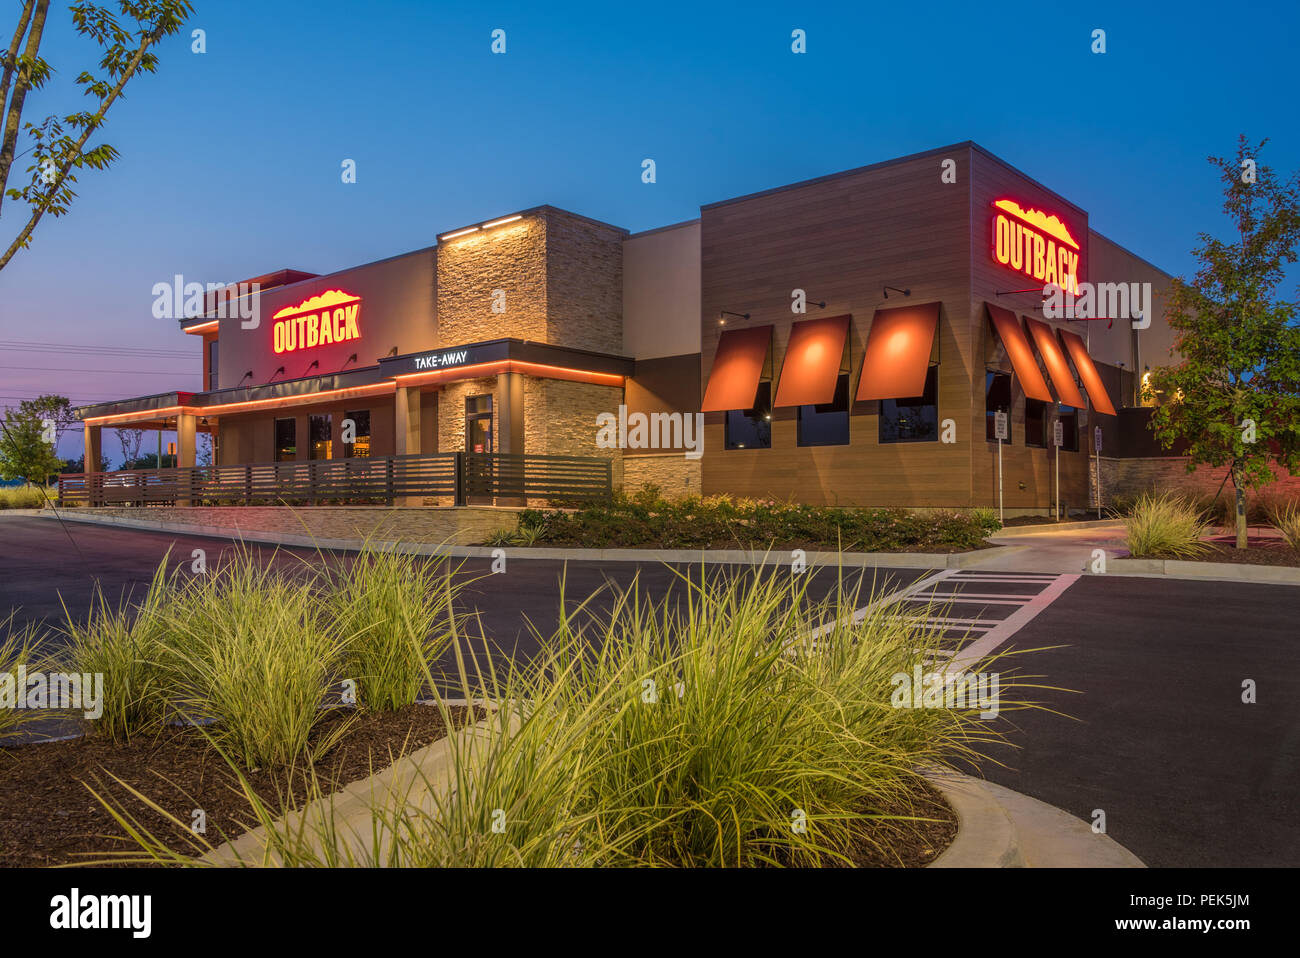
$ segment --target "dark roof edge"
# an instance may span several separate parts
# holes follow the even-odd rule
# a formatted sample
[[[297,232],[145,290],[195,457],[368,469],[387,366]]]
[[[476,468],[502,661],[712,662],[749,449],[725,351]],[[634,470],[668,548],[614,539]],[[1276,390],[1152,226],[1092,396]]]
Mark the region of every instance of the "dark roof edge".
[[[659,233],[682,228],[693,225],[699,225],[701,221],[698,216],[692,219],[676,223],[649,229],[634,233],[629,233],[626,238],[631,239],[639,238]]]

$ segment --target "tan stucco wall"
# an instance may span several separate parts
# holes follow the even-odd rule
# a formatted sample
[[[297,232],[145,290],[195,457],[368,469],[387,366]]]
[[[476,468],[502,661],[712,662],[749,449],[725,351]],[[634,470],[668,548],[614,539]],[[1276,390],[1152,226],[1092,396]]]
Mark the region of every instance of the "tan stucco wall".
[[[638,360],[700,353],[701,295],[700,221],[691,222],[629,237],[623,244],[624,264],[623,300],[623,340],[625,353]]]

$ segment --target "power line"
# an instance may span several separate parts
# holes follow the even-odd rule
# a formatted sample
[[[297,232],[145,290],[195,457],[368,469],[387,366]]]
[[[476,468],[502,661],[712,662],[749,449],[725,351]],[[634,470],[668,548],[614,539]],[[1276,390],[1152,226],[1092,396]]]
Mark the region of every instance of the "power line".
[[[139,347],[115,345],[85,345],[28,341],[0,340],[0,349],[8,351],[41,352],[54,352],[124,356],[135,355],[153,357],[163,357],[190,358],[196,356],[197,350],[172,349],[163,347]]]
[[[128,374],[137,375],[160,375],[175,376],[187,374],[163,370],[135,370],[101,369],[66,367],[41,367],[0,365],[0,369],[18,370],[51,371],[93,373]]]

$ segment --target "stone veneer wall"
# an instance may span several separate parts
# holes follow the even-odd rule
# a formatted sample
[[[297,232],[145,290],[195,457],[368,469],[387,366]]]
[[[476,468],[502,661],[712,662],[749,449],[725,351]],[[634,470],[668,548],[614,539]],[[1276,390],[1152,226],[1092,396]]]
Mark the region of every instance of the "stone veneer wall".
[[[1186,471],[1187,457],[1111,459],[1101,458],[1103,503],[1110,503],[1115,495],[1134,496],[1150,490],[1180,492],[1207,498],[1215,495],[1227,474],[1227,467],[1216,468],[1200,467],[1190,474]],[[1300,476],[1291,476],[1282,468],[1275,466],[1273,471],[1278,480],[1260,491],[1267,498],[1292,498],[1300,500]],[[1230,478],[1223,486],[1223,495],[1231,495],[1232,484]]]
[[[445,347],[509,337],[616,354],[622,354],[622,292],[624,231],[550,208],[525,215],[520,221],[447,241],[441,246],[437,260],[437,309],[439,342]],[[493,290],[505,293],[505,312],[493,313]]]
[[[701,459],[687,459],[680,451],[674,454],[623,456],[623,489],[630,495],[635,494],[643,485],[652,484],[658,486],[662,495],[669,499],[702,494],[701,479]]]
[[[547,319],[547,342],[554,344],[614,354],[623,353],[623,242],[627,235],[625,231],[556,210],[548,210],[546,215]]]
[[[601,449],[596,446],[596,418],[599,413],[608,412],[616,415],[623,393],[622,388],[570,381],[524,377],[525,433],[525,453],[534,455],[597,456],[612,459],[612,483],[616,489],[622,482],[623,455],[620,449]]]
[[[509,337],[542,341],[548,340],[547,295],[547,221],[532,214],[517,222],[444,242],[440,248],[437,263],[437,298],[438,338],[441,345],[452,346]],[[499,289],[505,292],[505,313],[493,313],[493,291]]]

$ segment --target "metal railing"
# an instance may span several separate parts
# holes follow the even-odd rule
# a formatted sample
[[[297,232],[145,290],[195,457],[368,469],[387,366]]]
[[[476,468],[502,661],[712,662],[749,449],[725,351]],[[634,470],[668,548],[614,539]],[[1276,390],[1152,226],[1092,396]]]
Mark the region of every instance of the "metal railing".
[[[435,499],[448,505],[564,505],[590,501],[607,501],[612,495],[612,465],[606,458],[451,452],[441,454],[115,471],[59,476],[60,505],[324,505],[391,504],[398,500]]]

